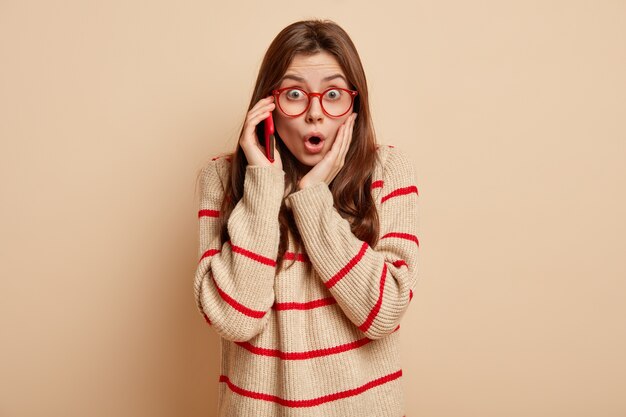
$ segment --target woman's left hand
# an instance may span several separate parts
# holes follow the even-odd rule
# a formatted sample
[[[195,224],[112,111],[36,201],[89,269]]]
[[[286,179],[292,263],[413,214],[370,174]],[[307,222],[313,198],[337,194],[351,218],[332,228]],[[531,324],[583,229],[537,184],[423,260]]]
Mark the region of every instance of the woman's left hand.
[[[353,128],[357,113],[352,113],[339,128],[334,142],[331,148],[321,161],[314,166],[306,175],[301,178],[298,184],[298,190],[309,187],[321,182],[324,182],[329,185],[344,165],[346,155],[352,139]]]

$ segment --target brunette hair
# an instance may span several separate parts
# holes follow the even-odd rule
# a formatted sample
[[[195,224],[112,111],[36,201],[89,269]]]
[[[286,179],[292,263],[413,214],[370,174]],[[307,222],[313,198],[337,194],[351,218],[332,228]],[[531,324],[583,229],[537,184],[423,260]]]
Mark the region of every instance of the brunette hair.
[[[264,56],[249,105],[248,111],[261,99],[270,95],[272,90],[276,88],[296,54],[311,55],[323,51],[330,53],[337,59],[352,88],[358,91],[354,104],[354,111],[358,113],[353,130],[353,137],[345,158],[344,165],[329,185],[337,212],[350,223],[352,234],[374,247],[378,239],[379,229],[379,219],[371,192],[372,174],[378,157],[376,139],[370,113],[366,77],[356,48],[347,33],[337,24],[330,20],[313,19],[295,22],[284,28],[273,40]],[[241,147],[237,144],[235,151],[228,155],[231,161],[229,179],[220,211],[221,225],[221,241],[226,243],[229,239],[226,221],[237,203],[242,197],[246,166],[248,162]],[[282,269],[285,253],[288,247],[289,231],[293,233],[296,256],[301,251],[303,243],[290,208],[286,206],[284,199],[279,212],[280,240],[277,258],[277,272]],[[276,149],[280,154],[285,174],[285,190],[295,190],[298,180],[299,162],[291,153],[276,133]],[[239,136],[244,131],[242,125]]]

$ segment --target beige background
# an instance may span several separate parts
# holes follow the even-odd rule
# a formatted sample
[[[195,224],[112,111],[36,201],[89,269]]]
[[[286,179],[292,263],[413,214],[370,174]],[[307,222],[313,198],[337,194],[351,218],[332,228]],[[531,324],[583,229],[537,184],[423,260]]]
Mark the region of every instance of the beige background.
[[[278,31],[295,20],[313,17],[332,18],[346,29],[359,49],[368,77],[375,125],[380,142],[401,147],[415,162],[420,193],[420,281],[401,330],[408,417],[626,416],[626,244],[626,124],[626,1],[415,1],[365,3],[358,1],[266,2],[271,16],[260,22],[261,2],[233,3],[113,0],[109,2],[1,0],[0,5],[0,238],[0,417],[52,416],[197,417],[214,415],[219,365],[218,339],[195,309],[191,288],[197,253],[195,175],[211,156],[234,147],[263,53]]]

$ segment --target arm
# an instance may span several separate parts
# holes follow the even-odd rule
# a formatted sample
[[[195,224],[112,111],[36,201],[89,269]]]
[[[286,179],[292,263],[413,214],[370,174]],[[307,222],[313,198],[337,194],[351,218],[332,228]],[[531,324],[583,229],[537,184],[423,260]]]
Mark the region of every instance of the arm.
[[[309,258],[320,277],[348,318],[370,339],[378,339],[395,331],[412,297],[412,291],[417,279],[418,241],[417,237],[418,217],[418,195],[413,167],[408,159],[395,148],[391,148],[384,167],[382,196],[377,205],[380,221],[380,238],[374,249],[352,234],[349,222],[340,215],[333,205],[333,196],[326,183],[320,183],[303,189],[288,196],[297,226],[301,234]]]
[[[199,262],[195,273],[194,290],[197,307],[210,325],[225,339],[233,341],[246,341],[259,334],[267,322],[274,299],[274,283],[276,258],[279,242],[279,227],[278,216],[284,193],[284,172],[274,167],[246,166],[243,196],[234,208],[227,222],[230,241],[220,242],[221,217],[219,211],[225,193],[218,172],[219,161],[212,161],[201,172],[201,192],[199,212]]]

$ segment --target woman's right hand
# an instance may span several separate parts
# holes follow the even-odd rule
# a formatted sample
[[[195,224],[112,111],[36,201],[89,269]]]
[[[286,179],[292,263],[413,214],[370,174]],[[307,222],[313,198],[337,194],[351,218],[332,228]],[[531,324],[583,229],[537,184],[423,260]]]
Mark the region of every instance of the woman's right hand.
[[[256,166],[274,166],[282,170],[282,163],[277,145],[274,148],[274,163],[270,162],[265,155],[265,149],[260,143],[256,132],[256,128],[258,124],[269,116],[271,112],[275,108],[274,97],[270,96],[258,101],[247,114],[239,144],[243,150],[249,165]]]

